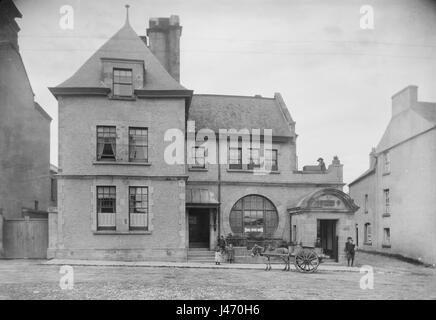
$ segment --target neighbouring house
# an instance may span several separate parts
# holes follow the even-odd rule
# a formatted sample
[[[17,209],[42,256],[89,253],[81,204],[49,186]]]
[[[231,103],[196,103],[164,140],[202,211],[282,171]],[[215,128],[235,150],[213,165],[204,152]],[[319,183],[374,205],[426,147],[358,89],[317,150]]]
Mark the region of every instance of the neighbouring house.
[[[356,213],[356,229],[361,249],[399,255],[432,264],[436,263],[436,172],[435,168],[436,158],[436,103],[418,101],[418,87],[411,85],[392,96],[392,117],[379,144],[370,154],[370,167],[365,173],[349,184],[349,194],[360,208]]]
[[[216,247],[216,236],[232,234],[232,239],[245,247],[257,242],[267,243],[292,242],[310,246],[320,245],[332,259],[342,260],[345,241],[353,233],[353,217],[357,207],[343,191],[342,165],[337,157],[327,166],[308,166],[299,171],[297,164],[295,124],[280,94],[276,93],[274,97],[195,94],[180,84],[180,38],[182,29],[178,16],[150,19],[147,36],[138,36],[127,19],[123,27],[100,48],[66,81],[50,89],[59,102],[59,144],[57,212],[50,212],[50,241],[48,256],[57,258],[185,261],[193,251],[208,251]],[[182,162],[169,163],[167,150],[179,136],[182,140]],[[249,162],[243,161],[242,142],[244,137],[250,139]],[[272,129],[272,147],[265,151],[266,129]],[[219,165],[206,161],[212,152],[219,160]],[[265,173],[258,170],[267,160],[271,170]],[[218,141],[214,148],[205,148],[205,142]],[[219,129],[236,130],[220,137]],[[188,138],[192,132],[197,134],[193,146]],[[194,162],[188,164],[185,160],[192,153]],[[255,144],[255,132],[260,132],[259,139]],[[226,143],[236,136],[236,144]]]
[[[47,209],[49,205],[50,193],[50,180],[49,176],[50,164],[50,126],[51,118],[38,103],[34,101],[34,95],[18,48],[18,33],[20,29],[14,19],[21,18],[21,14],[11,0],[0,2],[0,156],[0,207],[5,218],[20,217],[22,208]]]
[[[47,210],[50,204],[50,124],[52,119],[47,113],[34,99],[34,94],[21,57],[18,44],[18,33],[20,29],[15,20],[22,15],[11,0],[0,1],[0,257],[3,250],[5,257],[44,257],[47,250],[45,245],[40,246],[37,254],[33,255],[29,250],[27,254],[24,249],[24,244],[33,245],[39,241],[33,241],[31,237],[27,237],[29,228],[25,227],[25,222],[20,221],[24,216],[45,214],[45,225],[47,224]],[[33,235],[33,239],[41,237],[43,243],[47,243],[47,230],[45,226],[45,233],[37,231]],[[21,250],[16,248],[23,244]]]

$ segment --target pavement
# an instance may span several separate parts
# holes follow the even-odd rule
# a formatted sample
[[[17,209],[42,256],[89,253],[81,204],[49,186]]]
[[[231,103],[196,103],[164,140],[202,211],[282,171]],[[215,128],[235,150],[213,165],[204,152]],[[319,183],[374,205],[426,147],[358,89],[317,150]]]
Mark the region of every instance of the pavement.
[[[223,263],[219,265],[215,265],[215,263],[182,262],[167,262],[145,261],[113,261],[91,260],[54,259],[53,259],[43,263],[49,265],[60,265],[83,266],[101,266],[132,267],[143,267],[166,268],[186,268],[209,269],[224,269],[247,270],[265,270],[265,264],[239,264],[235,263],[233,264]],[[341,272],[360,272],[360,267],[349,267],[338,264],[328,263],[330,264],[321,264],[316,271]],[[275,269],[279,270],[284,268],[284,264],[272,264],[272,269]],[[289,268],[295,271],[296,269],[292,263]]]

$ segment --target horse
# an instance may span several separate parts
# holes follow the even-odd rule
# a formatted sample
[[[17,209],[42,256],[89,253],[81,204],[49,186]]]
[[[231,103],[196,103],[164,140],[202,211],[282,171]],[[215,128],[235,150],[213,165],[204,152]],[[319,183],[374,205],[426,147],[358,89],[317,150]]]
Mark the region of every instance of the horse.
[[[285,267],[282,271],[290,271],[290,264],[291,254],[288,248],[282,247],[274,248],[270,245],[265,248],[255,244],[250,252],[252,257],[258,256],[262,256],[266,257],[266,266],[265,271],[269,271],[272,269],[271,262],[271,258],[276,258],[280,259],[285,263]]]

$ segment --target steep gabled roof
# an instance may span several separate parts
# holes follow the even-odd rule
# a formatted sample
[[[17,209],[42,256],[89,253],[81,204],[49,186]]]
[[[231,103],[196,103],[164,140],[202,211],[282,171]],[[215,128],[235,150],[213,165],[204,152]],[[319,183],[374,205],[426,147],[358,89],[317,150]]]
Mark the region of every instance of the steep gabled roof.
[[[435,127],[436,123],[436,103],[416,102],[413,106],[397,115],[392,118],[389,123],[375,151],[379,153],[422,133]]]
[[[13,20],[15,18],[22,18],[22,14],[21,13],[15,5],[12,0],[0,0],[0,16],[4,17],[2,18],[8,17]]]
[[[125,25],[92,55],[78,70],[74,75],[56,87],[57,88],[104,88],[102,81],[102,67],[101,58],[140,60],[144,61],[145,71],[145,78],[143,90],[187,90],[175,80],[171,76],[160,63],[132,28],[127,20]]]
[[[251,131],[253,129],[272,129],[273,136],[288,137],[294,137],[293,127],[294,123],[279,94],[276,94],[274,98],[266,98],[255,96],[207,95],[209,94],[194,94],[192,100],[189,112],[189,120],[195,121],[196,130],[207,128],[216,132],[220,129],[234,129],[238,130],[246,128]]]
[[[422,117],[428,121],[436,124],[436,103],[424,102],[419,102],[413,106],[412,109]]]

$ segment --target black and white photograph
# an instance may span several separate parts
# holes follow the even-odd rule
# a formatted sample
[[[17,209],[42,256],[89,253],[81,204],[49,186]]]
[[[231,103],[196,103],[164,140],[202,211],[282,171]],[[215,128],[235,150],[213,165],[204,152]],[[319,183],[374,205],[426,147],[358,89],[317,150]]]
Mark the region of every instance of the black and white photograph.
[[[290,300],[436,300],[436,1],[425,0],[0,0],[0,300],[148,300],[172,301],[165,310],[171,317],[232,318],[247,316],[260,319],[270,316],[262,302]]]

